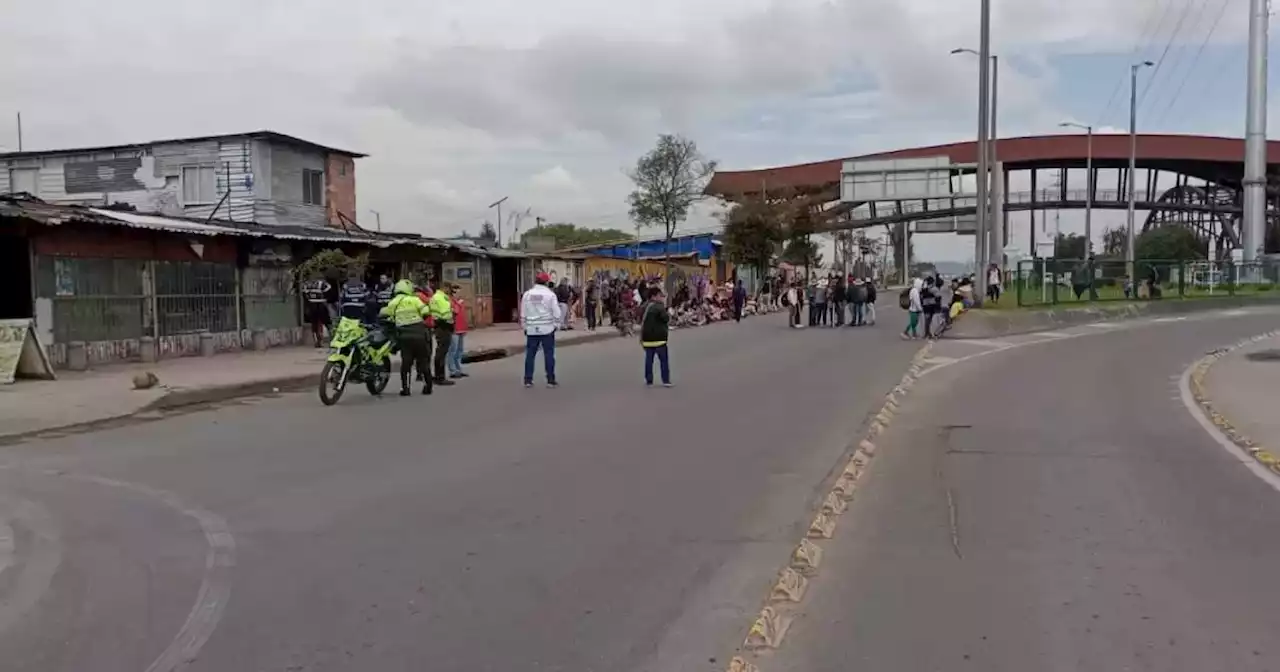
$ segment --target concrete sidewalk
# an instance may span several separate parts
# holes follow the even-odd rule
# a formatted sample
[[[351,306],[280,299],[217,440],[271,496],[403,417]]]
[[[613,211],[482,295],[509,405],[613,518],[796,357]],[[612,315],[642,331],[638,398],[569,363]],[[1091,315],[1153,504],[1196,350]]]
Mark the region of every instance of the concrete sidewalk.
[[[1280,474],[1280,419],[1273,402],[1275,390],[1280,389],[1280,335],[1273,335],[1264,339],[1248,342],[1216,357],[1206,358],[1192,373],[1192,391],[1213,422],[1235,442],[1274,472]]]
[[[150,411],[157,411],[315,385],[328,350],[312,348],[279,348],[266,351],[171,359],[152,364],[121,364],[80,372],[60,371],[58,381],[21,380],[12,385],[0,385],[0,441],[11,442],[19,438],[52,431],[82,429]],[[525,335],[513,324],[472,331],[466,335],[466,361],[495,359],[525,352]],[[591,333],[583,329],[559,332],[557,342],[562,347],[619,337],[616,330],[603,328]],[[149,370],[158,376],[159,384],[149,390],[135,390],[132,381],[135,373]]]

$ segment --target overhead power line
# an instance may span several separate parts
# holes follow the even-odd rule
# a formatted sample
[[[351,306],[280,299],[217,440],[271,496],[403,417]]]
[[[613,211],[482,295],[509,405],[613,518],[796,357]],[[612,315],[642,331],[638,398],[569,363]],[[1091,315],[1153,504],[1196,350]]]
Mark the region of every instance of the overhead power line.
[[[1148,78],[1138,102],[1139,107],[1144,102],[1148,93],[1158,78],[1167,59],[1168,54],[1180,33],[1193,5],[1192,0],[1187,0],[1159,57],[1156,61],[1156,65],[1153,74]]]
[[[1162,79],[1157,79],[1153,73],[1152,85],[1153,93],[1148,99],[1149,103],[1145,106],[1148,112],[1153,113],[1161,108],[1162,103],[1167,102],[1176,82],[1189,62],[1190,46],[1196,38],[1194,33],[1205,25],[1204,17],[1214,0],[1201,0],[1195,3],[1195,12],[1189,15],[1186,24],[1186,31],[1177,48],[1173,49],[1161,73]]]
[[[1157,123],[1163,123],[1164,119],[1178,102],[1185,87],[1194,72],[1208,45],[1211,41],[1227,10],[1231,4],[1231,0],[1222,0],[1219,4],[1218,10],[1205,36],[1197,48],[1191,60],[1191,64],[1176,87],[1173,95],[1168,104],[1161,113]]]
[[[1151,0],[1151,7],[1143,28],[1130,50],[1128,60],[1131,61],[1135,59],[1146,42],[1159,33],[1159,29],[1172,6],[1172,0]],[[1128,68],[1126,67],[1118,77],[1115,85],[1106,103],[1094,124],[1095,127],[1103,126],[1111,109],[1128,78]]]

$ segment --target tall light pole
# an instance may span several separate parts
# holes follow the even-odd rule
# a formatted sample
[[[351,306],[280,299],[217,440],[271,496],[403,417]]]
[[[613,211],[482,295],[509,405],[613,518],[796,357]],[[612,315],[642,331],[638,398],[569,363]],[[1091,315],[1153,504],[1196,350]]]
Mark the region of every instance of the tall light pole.
[[[382,233],[382,228],[380,216],[380,212],[376,210],[371,209],[370,212],[375,216],[376,228],[379,233]]]
[[[1136,287],[1135,262],[1135,212],[1136,192],[1135,188],[1136,174],[1136,117],[1137,99],[1136,88],[1138,71],[1142,68],[1155,66],[1152,60],[1131,64],[1129,125],[1130,145],[1128,172],[1126,271],[1130,286]]]
[[[496,209],[496,218],[497,222],[496,227],[496,233],[497,237],[495,243],[496,248],[501,248],[502,226],[501,206],[509,197],[505,196],[489,205],[489,209]]]
[[[1075,128],[1085,130],[1087,135],[1086,162],[1086,194],[1085,227],[1086,248],[1085,253],[1086,261],[1093,256],[1091,218],[1093,206],[1094,184],[1093,161],[1093,126],[1071,122],[1061,122],[1059,127]]]
[[[1245,157],[1243,186],[1242,259],[1246,264],[1258,261],[1265,245],[1266,215],[1266,184],[1267,142],[1266,138],[1267,90],[1268,0],[1250,0]]]
[[[999,64],[998,55],[989,55],[990,66],[991,88],[989,108],[990,125],[989,136],[985,149],[988,159],[988,175],[997,170],[998,160],[997,154],[998,132],[998,82]],[[989,209],[991,224],[987,232],[988,246],[988,260],[998,259],[1002,257],[1004,244],[1002,223],[1003,205],[998,197],[997,191],[988,184]],[[952,49],[951,54],[967,54],[978,56],[981,64],[981,56],[978,51],[966,48]]]
[[[978,49],[952,49],[950,54],[972,54],[978,58],[978,173],[975,178],[978,195],[978,219],[974,234],[974,269],[979,291],[985,296],[987,292],[987,265],[990,260],[1000,257],[1004,246],[992,213],[1001,209],[999,205],[992,202],[991,171],[996,166],[996,89],[1000,60],[991,53],[991,0],[982,0],[980,7]]]

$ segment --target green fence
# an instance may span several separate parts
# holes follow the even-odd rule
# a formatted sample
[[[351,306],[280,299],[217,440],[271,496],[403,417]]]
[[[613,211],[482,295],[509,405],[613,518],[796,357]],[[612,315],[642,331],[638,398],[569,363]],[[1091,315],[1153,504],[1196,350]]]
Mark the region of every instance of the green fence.
[[[1280,266],[1272,260],[1240,265],[1231,262],[1144,260],[1135,261],[1135,282],[1130,284],[1126,262],[1111,260],[1035,259],[1020,261],[1006,280],[1005,295],[1014,294],[1018,306],[1041,306],[1092,302],[1227,297],[1274,291],[1280,276]]]

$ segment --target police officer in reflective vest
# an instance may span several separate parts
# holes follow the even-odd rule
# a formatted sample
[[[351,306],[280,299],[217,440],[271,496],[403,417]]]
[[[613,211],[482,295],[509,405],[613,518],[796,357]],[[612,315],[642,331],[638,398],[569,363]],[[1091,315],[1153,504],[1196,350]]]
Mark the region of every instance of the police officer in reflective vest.
[[[395,293],[395,286],[386,273],[380,275],[379,280],[374,289],[378,303],[382,306],[386,306],[391,300]]]
[[[358,273],[352,271],[347,281],[341,288],[339,298],[340,317],[363,321],[366,315],[366,304],[370,297],[370,292]]]
[[[323,339],[325,330],[332,327],[326,296],[331,289],[330,284],[322,277],[317,275],[303,284],[302,291],[304,302],[304,315],[307,322],[311,326],[315,348],[323,347]]]

